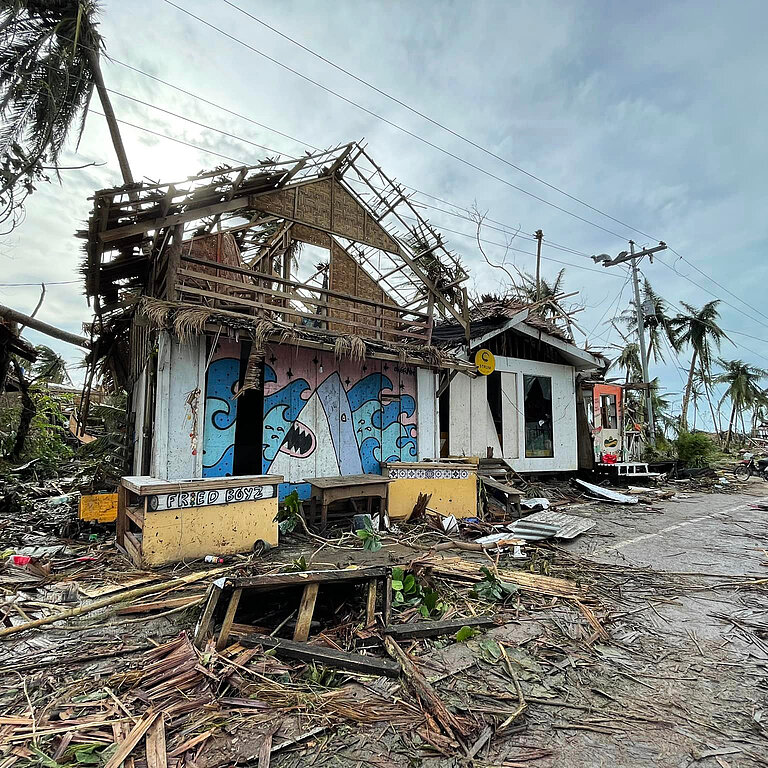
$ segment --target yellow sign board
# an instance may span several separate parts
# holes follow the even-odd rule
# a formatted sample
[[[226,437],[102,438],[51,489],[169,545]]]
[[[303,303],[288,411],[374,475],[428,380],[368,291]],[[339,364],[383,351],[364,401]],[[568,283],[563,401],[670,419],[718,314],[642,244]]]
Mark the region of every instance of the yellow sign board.
[[[91,495],[83,495],[80,497],[79,512],[79,519],[86,521],[92,521],[100,523],[108,523],[115,522],[117,517],[118,495],[115,493],[102,493]]]
[[[495,359],[493,354],[489,350],[483,349],[479,349],[475,356],[475,364],[478,370],[481,375],[489,375],[495,371]]]

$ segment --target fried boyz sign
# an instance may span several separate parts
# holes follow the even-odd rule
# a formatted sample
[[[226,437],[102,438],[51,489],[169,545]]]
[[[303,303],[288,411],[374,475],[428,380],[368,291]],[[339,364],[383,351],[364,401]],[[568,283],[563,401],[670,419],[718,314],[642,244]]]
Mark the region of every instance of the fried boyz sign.
[[[154,511],[158,511],[209,506],[272,498],[274,494],[274,485],[260,485],[211,490],[204,490],[155,495],[149,496],[149,508]]]

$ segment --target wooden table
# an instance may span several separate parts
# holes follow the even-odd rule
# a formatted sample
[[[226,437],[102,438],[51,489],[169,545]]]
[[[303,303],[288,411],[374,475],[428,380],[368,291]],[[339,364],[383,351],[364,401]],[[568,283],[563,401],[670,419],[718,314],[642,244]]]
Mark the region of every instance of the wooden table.
[[[311,485],[310,505],[312,525],[316,522],[317,506],[321,508],[320,527],[322,531],[327,527],[328,507],[333,503],[339,501],[351,501],[356,510],[355,500],[366,499],[367,503],[367,513],[371,515],[372,501],[375,497],[380,500],[378,514],[381,522],[388,503],[388,486],[393,480],[382,475],[370,474],[306,478],[303,481]]]
[[[214,613],[223,594],[229,594],[229,601],[216,644],[216,649],[221,650],[226,646],[243,593],[261,593],[260,597],[263,602],[263,593],[277,589],[294,586],[303,587],[293,639],[297,642],[304,642],[308,639],[318,591],[321,584],[362,583],[367,584],[366,609],[366,626],[374,625],[377,597],[377,581],[383,584],[381,613],[382,623],[386,628],[389,622],[391,607],[391,568],[386,565],[350,568],[268,574],[251,577],[223,577],[212,582],[208,592],[206,603],[195,631],[194,644],[199,648],[203,646],[214,617]]]

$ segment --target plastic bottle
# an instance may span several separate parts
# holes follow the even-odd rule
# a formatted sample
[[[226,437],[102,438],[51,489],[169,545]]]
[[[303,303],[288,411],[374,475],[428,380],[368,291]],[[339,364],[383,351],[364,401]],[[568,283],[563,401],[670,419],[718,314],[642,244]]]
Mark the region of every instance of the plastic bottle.
[[[224,562],[224,558],[212,555],[204,556],[204,562],[208,563],[223,564]]]

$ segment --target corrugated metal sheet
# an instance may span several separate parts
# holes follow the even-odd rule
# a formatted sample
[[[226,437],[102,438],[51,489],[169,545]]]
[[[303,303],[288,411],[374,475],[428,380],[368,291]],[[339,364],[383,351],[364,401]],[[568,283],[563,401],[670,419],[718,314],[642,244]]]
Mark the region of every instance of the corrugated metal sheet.
[[[507,528],[516,535],[529,541],[547,538],[547,536],[529,537],[537,531],[542,531],[547,528],[554,529],[554,533],[548,534],[557,538],[571,539],[584,533],[596,525],[596,521],[580,517],[565,514],[550,510],[546,510],[523,517]]]

